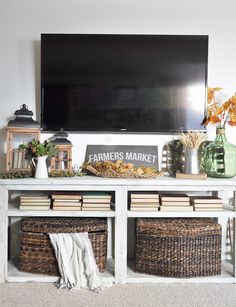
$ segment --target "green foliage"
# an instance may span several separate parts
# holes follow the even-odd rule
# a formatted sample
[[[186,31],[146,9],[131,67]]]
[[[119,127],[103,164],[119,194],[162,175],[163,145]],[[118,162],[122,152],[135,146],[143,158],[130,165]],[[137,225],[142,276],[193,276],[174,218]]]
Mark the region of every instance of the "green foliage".
[[[15,179],[26,178],[30,178],[34,177],[34,172],[30,171],[7,171],[5,172],[0,172],[0,179]],[[79,171],[71,171],[73,172],[65,171],[54,171],[49,174],[49,177],[57,178],[58,177],[69,177],[82,176],[83,174]]]
[[[19,149],[23,151],[24,150],[26,150],[27,146],[28,145],[22,144],[20,144],[19,147]]]
[[[30,171],[8,171],[6,172],[0,172],[0,179],[14,179],[25,178],[29,178],[34,177],[33,173]]]
[[[49,174],[49,177],[70,177],[81,176],[83,175],[80,171],[76,171],[68,172],[70,171],[65,171],[61,170],[63,171],[54,171]]]
[[[53,143],[49,141],[46,146],[47,146],[48,156],[51,157],[55,157],[58,152],[58,150]]]
[[[23,144],[20,144],[18,149],[26,151],[26,154],[27,156],[32,158],[33,157],[45,156],[54,157],[57,153],[58,151],[54,144],[50,141],[45,140],[42,144],[38,141],[34,139],[31,143],[30,141],[27,145]]]

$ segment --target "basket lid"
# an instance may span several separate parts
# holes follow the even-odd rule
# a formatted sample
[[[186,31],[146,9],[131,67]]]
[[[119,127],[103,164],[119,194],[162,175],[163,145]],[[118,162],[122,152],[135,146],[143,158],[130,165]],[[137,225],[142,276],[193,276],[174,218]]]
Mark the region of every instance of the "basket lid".
[[[216,222],[213,218],[139,218],[137,222],[137,226],[138,232],[151,235],[155,235],[177,237],[186,235],[189,236],[221,234],[221,225]]]
[[[22,219],[22,231],[25,231],[39,233],[55,233],[84,232],[91,232],[102,231],[107,230],[107,218],[94,218],[60,217],[31,217]]]

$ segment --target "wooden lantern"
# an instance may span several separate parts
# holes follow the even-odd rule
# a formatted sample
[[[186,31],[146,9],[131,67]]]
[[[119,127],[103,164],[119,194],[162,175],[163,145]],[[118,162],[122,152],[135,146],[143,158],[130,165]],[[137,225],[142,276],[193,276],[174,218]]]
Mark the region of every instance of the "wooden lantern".
[[[53,142],[58,150],[58,152],[56,156],[51,158],[51,171],[72,171],[72,146],[71,142],[67,139],[68,135],[62,128],[58,133],[56,133],[53,139]]]
[[[33,112],[27,109],[29,108],[24,104],[20,109],[15,112],[16,118],[9,121],[7,128],[7,148],[6,171],[27,171],[31,169],[31,164],[29,160],[23,151],[19,150],[19,145],[24,144],[26,145],[34,139],[39,141],[40,137],[40,126],[38,122],[32,119]]]

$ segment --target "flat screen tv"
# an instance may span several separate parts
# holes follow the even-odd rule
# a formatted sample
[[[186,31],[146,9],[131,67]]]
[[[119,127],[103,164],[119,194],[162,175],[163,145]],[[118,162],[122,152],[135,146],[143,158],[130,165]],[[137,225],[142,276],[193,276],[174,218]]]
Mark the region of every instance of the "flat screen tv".
[[[41,123],[43,131],[56,131],[62,128],[67,131],[73,132],[121,132],[160,133],[191,130],[203,130],[201,123],[205,113],[205,107],[207,79],[208,45],[208,35],[154,35],[98,34],[41,34]]]

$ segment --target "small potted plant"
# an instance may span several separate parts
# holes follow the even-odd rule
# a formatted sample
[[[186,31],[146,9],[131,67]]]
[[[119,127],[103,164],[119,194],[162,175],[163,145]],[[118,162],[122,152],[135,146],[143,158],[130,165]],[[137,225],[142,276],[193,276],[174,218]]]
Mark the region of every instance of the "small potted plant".
[[[36,140],[33,140],[26,145],[22,143],[19,147],[20,150],[24,151],[27,158],[32,160],[32,162],[36,169],[35,174],[35,178],[48,178],[48,172],[46,162],[47,158],[50,157],[48,158],[55,156],[57,153],[57,149],[54,144],[50,141],[46,141],[46,140],[42,143]]]

